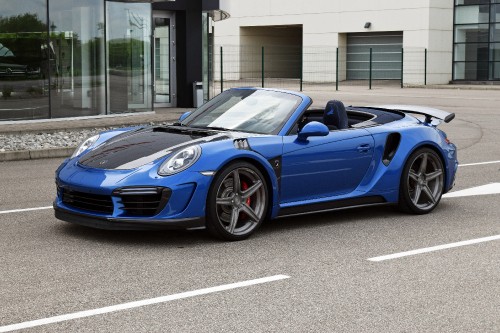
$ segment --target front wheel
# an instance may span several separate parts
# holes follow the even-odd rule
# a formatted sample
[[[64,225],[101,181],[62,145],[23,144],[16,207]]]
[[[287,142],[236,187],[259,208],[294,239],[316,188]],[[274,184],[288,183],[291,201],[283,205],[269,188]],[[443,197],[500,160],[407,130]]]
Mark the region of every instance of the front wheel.
[[[417,214],[424,214],[433,210],[439,202],[443,193],[444,183],[444,177],[443,164],[436,152],[428,148],[421,148],[411,154],[404,168],[401,179],[399,199],[399,207],[401,211]]]
[[[233,241],[246,239],[258,228],[265,218],[267,212],[268,202],[268,191],[266,182],[262,174],[256,167],[249,163],[243,162],[238,162],[229,165],[216,175],[207,199],[207,229],[212,235],[225,240]]]

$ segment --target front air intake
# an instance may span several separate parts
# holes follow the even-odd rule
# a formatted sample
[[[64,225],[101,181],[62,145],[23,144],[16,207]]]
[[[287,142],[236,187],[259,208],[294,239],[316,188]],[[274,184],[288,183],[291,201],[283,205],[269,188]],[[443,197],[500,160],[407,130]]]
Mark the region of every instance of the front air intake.
[[[62,200],[65,205],[82,210],[106,214],[113,214],[113,203],[110,195],[100,195],[72,190],[67,188],[59,188],[59,192]]]
[[[139,216],[148,217],[158,215],[165,206],[170,198],[171,192],[170,188],[158,187],[127,187],[114,190],[112,195],[119,198],[118,203],[120,209],[124,211],[123,216]]]

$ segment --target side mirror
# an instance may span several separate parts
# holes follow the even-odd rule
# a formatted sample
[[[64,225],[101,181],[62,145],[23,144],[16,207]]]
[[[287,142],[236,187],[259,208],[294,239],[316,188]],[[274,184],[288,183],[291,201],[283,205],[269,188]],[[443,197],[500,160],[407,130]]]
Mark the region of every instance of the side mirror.
[[[187,117],[193,112],[189,111],[184,113],[179,117],[178,121],[180,122],[187,118]]]
[[[322,123],[315,121],[311,121],[304,126],[298,134],[298,139],[302,141],[306,141],[308,137],[315,136],[324,136],[328,135],[330,131],[328,127]]]

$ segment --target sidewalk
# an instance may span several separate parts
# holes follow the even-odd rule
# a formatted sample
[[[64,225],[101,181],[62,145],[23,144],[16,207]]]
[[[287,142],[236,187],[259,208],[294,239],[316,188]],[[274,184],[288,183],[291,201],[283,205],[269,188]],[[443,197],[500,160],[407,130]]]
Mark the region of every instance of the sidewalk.
[[[124,127],[132,125],[155,123],[173,122],[177,120],[179,116],[190,109],[176,108],[161,108],[152,112],[132,113],[112,115],[107,115],[77,118],[66,118],[35,120],[17,121],[0,121],[0,135],[21,135],[29,133],[49,133],[64,130],[71,130],[94,129],[114,127]],[[66,157],[71,155],[76,147],[70,147],[68,148],[54,148],[31,150],[12,151],[0,152],[0,162],[7,161],[47,158]]]
[[[177,108],[162,108],[151,112],[129,113],[110,115],[103,115],[87,117],[60,118],[52,119],[31,120],[9,121],[0,121],[0,134],[23,134],[27,132],[35,132],[39,131],[46,132],[55,131],[63,129],[70,130],[89,128],[120,127],[128,125],[141,124],[152,122],[172,122],[178,119],[180,115],[191,109]]]

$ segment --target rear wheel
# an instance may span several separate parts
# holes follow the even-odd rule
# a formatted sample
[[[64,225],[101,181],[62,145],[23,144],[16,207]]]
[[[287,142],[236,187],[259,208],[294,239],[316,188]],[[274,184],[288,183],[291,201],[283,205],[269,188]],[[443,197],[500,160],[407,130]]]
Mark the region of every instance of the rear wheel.
[[[403,211],[416,214],[424,214],[433,210],[439,202],[443,193],[444,183],[444,173],[442,161],[434,150],[427,148],[420,148],[411,155],[406,164],[403,171],[401,181],[399,199],[399,208]]]
[[[211,234],[221,239],[233,241],[246,239],[256,230],[265,218],[268,205],[268,194],[267,185],[261,173],[256,167],[249,163],[243,162],[238,162],[229,165],[216,175],[208,195],[207,204],[207,228]]]

